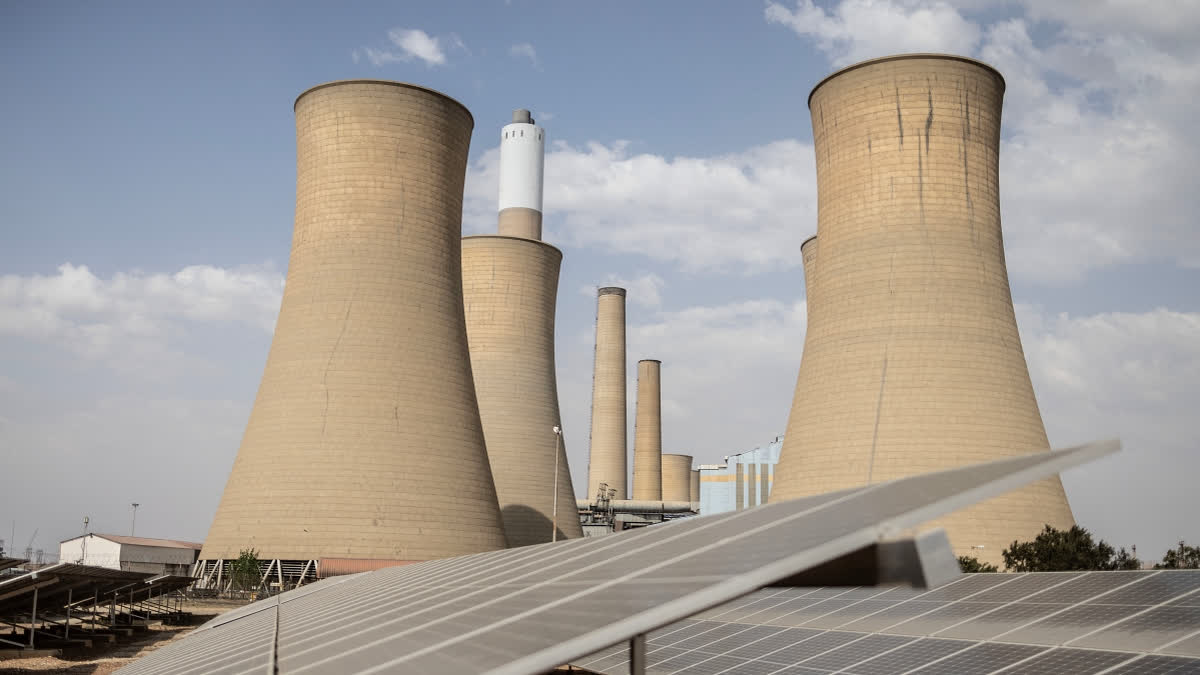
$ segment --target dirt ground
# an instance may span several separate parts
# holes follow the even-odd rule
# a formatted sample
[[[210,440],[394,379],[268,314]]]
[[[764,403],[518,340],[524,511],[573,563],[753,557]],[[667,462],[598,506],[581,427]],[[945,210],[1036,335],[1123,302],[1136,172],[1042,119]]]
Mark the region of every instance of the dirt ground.
[[[186,602],[181,609],[192,613],[195,620],[190,626],[175,626],[151,625],[149,631],[110,645],[107,649],[95,649],[89,654],[76,657],[43,657],[0,661],[0,674],[35,673],[42,675],[108,675],[139,658],[179,639],[213,617],[248,603],[213,600]]]

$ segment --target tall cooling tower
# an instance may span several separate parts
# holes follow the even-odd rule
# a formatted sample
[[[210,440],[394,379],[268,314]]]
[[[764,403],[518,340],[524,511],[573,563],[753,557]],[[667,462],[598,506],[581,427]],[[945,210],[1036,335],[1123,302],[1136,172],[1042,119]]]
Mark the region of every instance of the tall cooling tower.
[[[690,476],[689,495],[689,501],[696,503],[700,501],[700,471],[697,469],[693,469]]]
[[[618,287],[602,287],[598,291],[593,385],[587,495],[589,499],[597,498],[600,484],[606,484],[612,492],[612,499],[626,499],[628,495],[627,480],[626,317],[626,290]]]
[[[255,548],[260,558],[287,560],[364,559],[358,570],[387,561],[417,561],[504,548],[506,540],[486,451],[469,360],[460,271],[461,206],[472,119],[465,106],[439,93],[404,83],[358,80],[323,84],[301,94],[295,105],[298,165],[295,228],[283,300],[263,378],[235,463],[201,554],[202,560],[236,559],[242,549]]]
[[[498,234],[541,240],[544,160],[544,130],[536,125],[528,110],[514,110],[512,123],[503,127],[500,148],[499,213]]]
[[[987,65],[954,56],[910,55],[868,61],[837,72],[817,85],[810,97],[818,181],[818,237],[803,247],[809,314],[803,358],[771,499],[775,501],[879,482],[917,473],[1049,449],[1019,339],[1004,260],[998,194],[998,160],[1003,78]],[[946,527],[957,553],[996,562],[1011,541],[1031,539],[1047,524],[1067,528],[1074,522],[1061,484],[1056,477],[952,515],[934,524]]]
[[[657,360],[640,360],[638,364],[637,392],[635,426],[633,487],[633,500],[663,500],[661,412],[661,362]]]
[[[691,478],[693,457],[689,455],[675,454],[663,454],[661,461],[662,489],[662,501],[691,501]]]
[[[463,288],[470,355],[488,453],[510,547],[550,541],[556,526],[558,539],[583,536],[564,445],[552,429],[561,424],[556,383],[554,331],[558,282],[562,253],[556,248],[532,237],[481,235],[462,239]],[[527,156],[525,163],[502,163],[502,196],[506,172],[535,173],[540,196],[541,159]],[[503,127],[502,149],[510,134],[514,124]],[[557,521],[553,527],[555,496],[557,484]]]

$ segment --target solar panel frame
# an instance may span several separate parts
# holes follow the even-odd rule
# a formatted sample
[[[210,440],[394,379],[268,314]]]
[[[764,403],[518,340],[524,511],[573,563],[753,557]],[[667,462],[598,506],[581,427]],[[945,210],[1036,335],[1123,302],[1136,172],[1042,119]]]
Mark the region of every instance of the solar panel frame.
[[[976,465],[726,514],[674,521],[622,535],[541,545],[377,571],[355,580],[277,602],[279,667],[293,672],[339,672],[351,666],[375,673],[389,668],[525,673],[548,669],[746,594],[779,579],[871,544],[882,537],[1117,449],[1115,442]],[[128,672],[166,671],[178,649],[172,644],[129,666]],[[239,618],[204,631],[237,631]],[[242,645],[246,665],[262,645]],[[615,608],[608,616],[590,610],[598,605]]]

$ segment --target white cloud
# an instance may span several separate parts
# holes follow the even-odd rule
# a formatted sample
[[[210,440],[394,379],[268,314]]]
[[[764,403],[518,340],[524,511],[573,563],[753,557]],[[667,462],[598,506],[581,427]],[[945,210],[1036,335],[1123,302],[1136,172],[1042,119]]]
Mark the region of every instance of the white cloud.
[[[557,142],[547,154],[545,198],[548,239],[620,253],[632,253],[694,269],[752,272],[799,265],[799,246],[815,227],[815,177],[811,145],[789,140],[751,148],[743,152],[713,157],[665,157],[648,153],[632,154],[627,142],[590,143],[581,148]],[[487,151],[469,170],[463,219],[469,231],[484,231],[493,226],[498,179],[498,150]]]
[[[361,47],[351,54],[356,64],[363,57],[373,65],[380,66],[395,63],[418,60],[430,67],[444,65],[448,62],[442,43],[442,38],[431,36],[422,30],[397,27],[389,30],[387,36],[393,48]],[[450,46],[469,52],[465,44],[457,34],[452,33],[445,38]]]
[[[509,54],[515,58],[527,58],[533,67],[540,69],[541,67],[535,48],[531,43],[525,42],[514,44],[510,47]]]
[[[1018,304],[1017,310],[1024,348],[1045,424],[1053,446],[1060,447],[1102,438],[1121,437],[1125,449],[1116,456],[1070,472],[1063,477],[1078,522],[1119,545],[1137,544],[1144,557],[1156,559],[1180,538],[1195,539],[1195,524],[1191,516],[1199,507],[1193,481],[1200,471],[1195,414],[1200,405],[1200,314],[1157,309],[1141,313],[1103,313],[1087,316],[1045,313],[1040,307]]]
[[[611,286],[624,288],[627,292],[626,298],[628,303],[647,308],[656,308],[662,305],[662,297],[661,292],[665,284],[664,279],[655,273],[643,272],[634,277],[624,277],[610,273],[601,284],[581,286],[579,290],[580,294],[589,298],[596,298],[597,288]]]
[[[1017,278],[1043,282],[1077,282],[1096,269],[1123,263],[1171,261],[1180,266],[1200,267],[1200,231],[1194,227],[1194,215],[1200,208],[1200,197],[1190,184],[1200,135],[1192,122],[1196,101],[1200,96],[1200,46],[1188,37],[1200,33],[1200,9],[1194,3],[1175,12],[1148,12],[1140,5],[1119,2],[1019,3],[1016,14],[985,23],[969,18],[980,9],[995,8],[995,3],[918,0],[843,0],[824,10],[809,0],[799,0],[792,6],[771,2],[764,11],[768,22],[785,25],[823,52],[834,66],[899,52],[949,52],[975,56],[998,67],[1008,80],[1001,158],[1002,211],[1010,272]],[[1044,37],[1033,39],[1035,27]]]
[[[114,351],[137,345],[141,349],[164,345],[170,333],[185,322],[239,322],[270,334],[282,297],[283,276],[270,265],[226,269],[204,265],[186,267],[173,274],[146,274],[138,272],[119,272],[106,279],[95,276],[88,267],[65,263],[58,268],[58,275],[0,276],[0,335],[54,342],[84,356],[98,358],[112,355]]]
[[[964,19],[957,10],[942,2],[920,2],[865,0],[844,0],[827,12],[810,0],[797,0],[794,10],[775,2],[768,3],[764,13],[768,22],[783,24],[802,37],[812,40],[819,48],[830,56],[835,66],[842,66],[876,56],[889,54],[928,51],[966,53],[971,52],[981,36],[978,26]]]

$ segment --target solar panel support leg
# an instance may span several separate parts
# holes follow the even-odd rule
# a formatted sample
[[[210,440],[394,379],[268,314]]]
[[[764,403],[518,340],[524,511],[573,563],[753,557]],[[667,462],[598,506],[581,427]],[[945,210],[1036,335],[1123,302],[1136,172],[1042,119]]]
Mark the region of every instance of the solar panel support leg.
[[[639,634],[631,638],[629,647],[630,655],[630,675],[644,675],[646,666],[646,655],[645,634]]]
[[[39,590],[35,585],[32,600],[32,608],[30,625],[29,640],[28,645],[29,649],[33,649],[34,647],[35,626],[37,617],[37,606]]]

